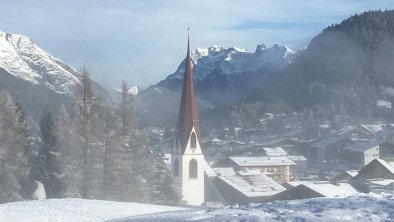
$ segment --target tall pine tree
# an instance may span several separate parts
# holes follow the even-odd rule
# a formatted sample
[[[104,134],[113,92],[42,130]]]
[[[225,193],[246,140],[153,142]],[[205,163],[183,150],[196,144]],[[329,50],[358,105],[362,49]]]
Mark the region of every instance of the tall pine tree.
[[[19,116],[17,114],[17,109],[10,96],[6,91],[1,91],[0,94],[0,164],[0,202],[5,203],[3,202],[17,201],[22,199],[22,186],[21,182],[28,176],[28,161],[24,153],[28,142],[26,136],[23,132],[23,126],[19,120]]]
[[[35,174],[36,180],[41,181],[44,185],[46,192],[48,198],[61,198],[63,195],[63,176],[61,162],[62,155],[61,150],[59,143],[56,125],[55,124],[53,115],[50,109],[48,107],[43,110],[40,122],[41,139],[42,143],[38,155],[37,162],[37,169]]]

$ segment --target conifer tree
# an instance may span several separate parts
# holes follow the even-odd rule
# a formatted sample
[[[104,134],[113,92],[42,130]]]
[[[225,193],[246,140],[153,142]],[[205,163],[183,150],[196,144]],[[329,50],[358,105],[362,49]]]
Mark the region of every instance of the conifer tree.
[[[98,106],[96,97],[93,89],[91,80],[88,73],[84,68],[82,77],[81,84],[77,93],[76,103],[78,123],[78,132],[80,140],[79,142],[81,147],[82,153],[82,171],[81,190],[81,194],[82,198],[88,198],[89,176],[89,157],[88,155],[90,151],[89,146],[93,140],[92,136],[95,129],[94,121],[97,116],[97,110]]]
[[[26,142],[25,146],[23,148],[23,159],[26,159],[25,166],[22,166],[27,169],[26,175],[21,178],[19,178],[22,188],[21,193],[22,191],[22,197],[27,198],[31,197],[30,196],[30,192],[31,192],[29,184],[32,182],[31,178],[31,174],[34,156],[32,152],[32,147],[31,147],[29,142]],[[21,102],[20,97],[16,98],[15,103],[16,108],[15,113],[21,126],[21,132],[20,132],[23,136],[24,138],[28,139],[29,135],[28,125],[26,120],[26,116],[24,106]]]
[[[28,173],[27,165],[28,161],[24,153],[24,149],[28,143],[26,136],[23,132],[23,125],[19,122],[19,118],[17,114],[17,109],[10,96],[6,91],[1,91],[0,96],[0,149],[0,202],[5,203],[3,202],[17,201],[22,199],[21,184],[22,178],[26,178]]]
[[[155,174],[152,183],[152,188],[151,199],[152,203],[156,204],[169,205],[175,205],[179,203],[180,202],[180,198],[176,191],[176,190],[173,179],[171,176],[169,169],[165,165],[163,161],[159,159],[157,159],[155,163]]]
[[[38,160],[36,176],[36,180],[41,181],[44,185],[46,192],[47,198],[61,198],[63,194],[63,175],[61,165],[61,149],[58,138],[57,130],[51,110],[47,106],[44,110],[41,117],[40,124],[41,138],[42,144],[38,154]]]
[[[76,122],[71,119],[69,114],[67,110],[64,105],[62,105],[59,116],[58,120],[57,129],[58,138],[60,149],[61,156],[60,157],[60,162],[61,168],[64,174],[64,183],[63,192],[64,196],[69,197],[80,197],[80,182],[82,178],[82,166],[81,168],[82,151],[79,145],[79,141],[78,130]]]

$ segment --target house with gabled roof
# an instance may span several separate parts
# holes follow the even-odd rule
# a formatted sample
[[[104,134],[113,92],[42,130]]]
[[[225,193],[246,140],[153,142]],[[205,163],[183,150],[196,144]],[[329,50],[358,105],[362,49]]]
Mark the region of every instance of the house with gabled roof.
[[[290,182],[285,185],[289,188],[288,189],[270,197],[266,199],[258,201],[263,202],[277,200],[285,200],[304,199],[320,197],[345,197],[355,195],[359,193],[351,184],[347,183],[338,183],[334,184],[330,182],[326,181],[322,182],[302,181],[293,181],[295,182]]]
[[[359,170],[357,175],[353,178],[353,181],[358,181],[372,179],[380,178],[387,179],[394,179],[394,166],[391,165],[385,161],[381,159],[375,159]]]
[[[344,148],[341,157],[341,162],[346,163],[353,167],[357,169],[366,165],[375,159],[378,159],[380,151],[379,150],[379,144],[381,143],[374,141],[359,141],[357,142],[352,144]]]
[[[332,182],[346,182],[350,181],[358,174],[358,170],[346,170],[348,171],[344,171],[339,174],[331,179]]]
[[[213,180],[213,182],[225,200],[229,204],[246,204],[258,201],[269,197],[285,190],[285,188],[279,184],[263,173],[255,170],[250,171],[239,171],[232,175],[227,174],[219,176]]]

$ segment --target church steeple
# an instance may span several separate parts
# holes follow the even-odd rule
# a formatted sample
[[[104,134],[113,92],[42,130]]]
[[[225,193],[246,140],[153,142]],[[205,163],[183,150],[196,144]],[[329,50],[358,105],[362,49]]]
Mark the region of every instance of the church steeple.
[[[176,188],[182,198],[182,201],[191,205],[201,205],[204,201],[205,197],[204,166],[205,161],[202,150],[198,116],[197,111],[192,73],[192,61],[190,51],[190,41],[188,37],[187,55],[185,61],[185,69],[182,92],[178,120],[177,125],[176,138],[171,156],[172,170],[172,174],[174,178]]]
[[[194,126],[195,135],[198,141],[201,145],[201,140],[200,133],[198,116],[196,104],[195,99],[195,93],[192,75],[192,61],[190,51],[190,39],[188,34],[187,57],[186,55],[185,70],[181,99],[180,107],[177,126],[177,138],[181,147],[181,152],[184,153],[190,136]]]

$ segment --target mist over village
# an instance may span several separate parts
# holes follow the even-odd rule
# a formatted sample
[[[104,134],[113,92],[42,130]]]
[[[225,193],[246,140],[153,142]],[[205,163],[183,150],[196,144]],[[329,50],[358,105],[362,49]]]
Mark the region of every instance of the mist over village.
[[[79,222],[180,221],[394,221],[394,9],[394,5],[390,0],[362,1],[335,0],[328,5],[326,1],[230,1],[143,1],[135,0],[113,1],[22,1],[2,2],[0,24],[0,222],[75,221]]]

